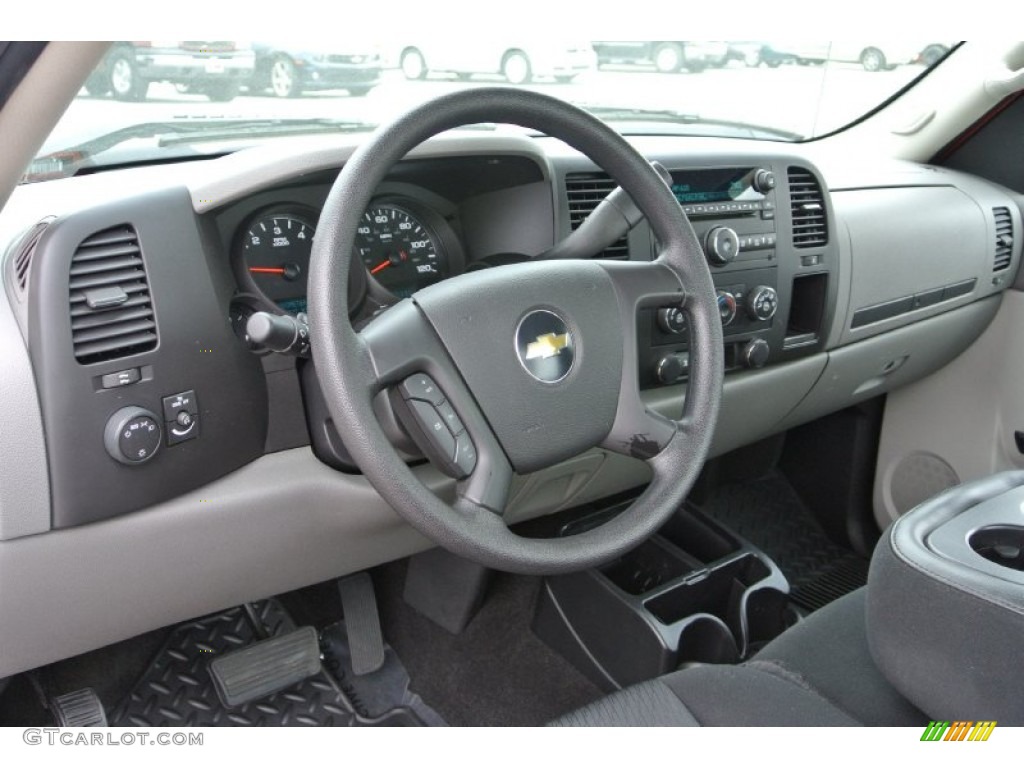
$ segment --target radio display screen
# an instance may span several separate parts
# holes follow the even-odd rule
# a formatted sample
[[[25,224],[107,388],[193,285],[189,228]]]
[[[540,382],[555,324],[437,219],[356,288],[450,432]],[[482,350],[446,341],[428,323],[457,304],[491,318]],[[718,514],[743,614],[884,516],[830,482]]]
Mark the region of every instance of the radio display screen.
[[[678,202],[682,205],[736,201],[758,201],[764,199],[764,195],[754,189],[752,184],[756,169],[722,168],[724,169],[702,169],[670,172],[673,181],[671,189]]]

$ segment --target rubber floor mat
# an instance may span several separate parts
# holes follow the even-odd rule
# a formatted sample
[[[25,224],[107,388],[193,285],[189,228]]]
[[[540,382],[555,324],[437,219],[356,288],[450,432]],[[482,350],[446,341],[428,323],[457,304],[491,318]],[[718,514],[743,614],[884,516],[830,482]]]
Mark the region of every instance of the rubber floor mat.
[[[722,485],[700,506],[703,511],[758,547],[773,559],[786,576],[790,584],[794,602],[808,611],[815,610],[848,592],[866,584],[867,560],[832,541],[781,474],[773,472],[760,480]]]
[[[219,699],[207,666],[212,659],[261,639],[242,606],[177,626],[141,677],[110,719],[111,726],[181,727],[186,726],[325,726],[445,724],[433,711],[408,690],[408,675],[390,647],[384,666],[374,674],[357,679],[346,673],[347,641],[342,624],[330,627],[320,635],[325,663],[316,675],[271,696],[229,709]],[[254,602],[253,611],[269,636],[293,630],[295,625],[277,600]]]

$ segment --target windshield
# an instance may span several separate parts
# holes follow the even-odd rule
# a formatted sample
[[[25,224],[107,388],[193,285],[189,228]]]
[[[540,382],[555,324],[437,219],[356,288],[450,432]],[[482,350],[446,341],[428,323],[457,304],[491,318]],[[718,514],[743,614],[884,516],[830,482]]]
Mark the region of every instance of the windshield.
[[[530,38],[441,40],[406,29],[402,39],[325,45],[280,41],[123,41],[113,43],[45,144],[22,181],[31,182],[109,167],[220,154],[278,137],[315,133],[364,131],[429,98],[455,90],[498,84],[513,85],[557,96],[593,112],[624,134],[727,136],[777,141],[806,141],[836,131],[879,106],[940,61],[955,47],[954,41],[862,41],[858,42],[534,40]]]

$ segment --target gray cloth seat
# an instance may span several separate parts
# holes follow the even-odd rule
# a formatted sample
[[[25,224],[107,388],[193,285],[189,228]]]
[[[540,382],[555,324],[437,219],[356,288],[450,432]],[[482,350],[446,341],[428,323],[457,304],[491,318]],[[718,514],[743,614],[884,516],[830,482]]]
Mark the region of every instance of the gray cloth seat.
[[[851,726],[862,725],[925,726],[930,719],[900,695],[879,672],[869,652],[865,620],[865,589],[860,589],[836,601],[790,629],[759,652],[752,660],[740,665],[699,665],[627,688],[552,722],[554,726]]]

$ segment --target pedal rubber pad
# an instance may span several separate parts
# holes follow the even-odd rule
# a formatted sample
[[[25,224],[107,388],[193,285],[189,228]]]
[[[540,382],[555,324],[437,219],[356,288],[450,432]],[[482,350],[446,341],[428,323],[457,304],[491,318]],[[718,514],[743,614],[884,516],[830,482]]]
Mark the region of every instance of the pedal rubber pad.
[[[108,723],[102,703],[93,688],[85,688],[52,698],[49,705],[58,726],[76,728],[107,727]]]
[[[339,580],[339,589],[349,645],[352,670],[356,675],[364,675],[377,671],[385,663],[385,648],[376,600],[372,581],[368,573],[360,572]]]
[[[213,659],[210,664],[210,673],[219,697],[226,707],[237,707],[280,691],[317,674],[320,670],[320,652],[317,633],[313,626],[304,626],[286,634],[275,636]]]

